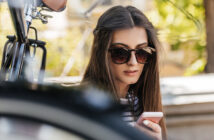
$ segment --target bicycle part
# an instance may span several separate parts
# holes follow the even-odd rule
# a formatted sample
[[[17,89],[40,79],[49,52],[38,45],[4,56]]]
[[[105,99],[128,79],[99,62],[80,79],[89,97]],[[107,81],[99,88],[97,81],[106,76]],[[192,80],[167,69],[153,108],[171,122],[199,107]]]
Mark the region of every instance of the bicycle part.
[[[48,18],[52,18],[52,16],[46,14],[42,14],[41,11],[38,13],[38,17],[42,22],[43,24],[47,24],[48,22]]]
[[[0,116],[4,118],[14,119],[32,123],[38,123],[42,125],[48,125],[54,128],[60,129],[71,134],[75,134],[80,137],[84,139],[119,140],[129,140],[136,139],[149,140],[149,138],[139,131],[125,124],[120,117],[119,107],[103,92],[98,91],[94,90],[87,90],[88,92],[81,90],[77,88],[66,88],[43,85],[33,85],[26,83],[3,83],[0,89]],[[17,130],[23,130],[27,128],[31,128],[30,130],[38,130],[36,126],[36,128],[31,126],[26,127],[22,122]],[[34,140],[38,134],[41,134],[37,131],[33,136]],[[11,130],[6,132],[12,132]],[[28,136],[28,133],[24,133]],[[55,133],[50,133],[53,135]]]
[[[2,81],[6,79],[7,71],[7,69],[8,71],[12,60],[13,49],[14,43],[14,36],[12,37],[8,36],[8,40],[5,44],[4,46],[2,60],[0,74],[0,81]]]
[[[23,1],[11,0],[7,0],[8,2],[9,8],[11,15],[13,23],[14,28],[15,28],[17,39],[20,42],[25,42],[27,37],[27,31],[28,31],[26,23],[24,18],[25,16],[23,10],[23,5],[24,5]]]
[[[41,20],[43,24],[49,23],[48,22],[48,18],[52,18],[52,16],[46,14],[40,13],[43,11],[47,11],[51,12],[52,11],[48,8],[42,7],[38,12],[37,9],[34,10],[32,16],[33,19],[37,19]]]
[[[41,46],[37,46],[39,47],[43,50],[42,63],[40,69],[39,77],[38,80],[40,83],[43,82],[45,72],[46,60],[46,56],[47,52],[45,46],[39,45]]]
[[[38,40],[37,31],[34,27],[30,27],[33,17],[33,16],[37,10],[37,5],[42,6],[42,1],[40,0],[39,1],[35,0],[8,0],[8,4],[13,23],[16,33],[16,37],[14,36],[9,38],[10,41],[6,43],[4,49],[1,67],[0,80],[3,81],[7,80],[12,81],[22,78],[23,79],[25,79],[24,67],[22,66],[25,65],[27,57],[30,56],[30,47],[28,37],[28,33],[30,28],[35,30],[35,36],[36,40]],[[45,64],[46,58],[46,54],[45,43],[43,42],[38,41],[32,46],[37,46],[38,43],[39,44],[39,48],[41,48],[43,52],[42,57],[42,63],[40,67],[40,72],[42,76],[38,76],[38,79],[42,80],[44,76]],[[43,23],[47,22],[47,17],[49,17],[50,16],[39,13],[41,17],[40,18],[43,22]],[[34,47],[34,54],[36,53],[35,49],[37,49]],[[26,20],[24,18],[25,16]],[[14,42],[14,44],[11,43]]]
[[[42,55],[42,59],[40,69],[38,80],[39,83],[43,82],[45,72],[46,60],[47,51],[45,47],[46,43],[43,41],[36,40],[30,39],[29,40],[29,45],[32,46],[32,44],[36,44],[37,48],[41,48],[43,52]]]
[[[3,140],[61,140],[59,139],[68,140],[82,140],[85,138],[81,136],[80,136],[74,132],[70,133],[60,128],[46,124],[36,121],[20,118],[10,117],[12,116],[6,117],[2,116],[1,118],[0,116],[0,139]],[[7,131],[8,129],[9,127],[9,131]]]
[[[33,29],[35,33],[35,40],[39,40],[38,39],[37,29],[36,28],[31,26],[30,29]]]
[[[9,76],[8,80],[12,80],[17,78],[13,78],[13,74],[15,70],[13,69],[15,69],[16,61],[16,57],[18,54],[18,48],[19,44],[20,43],[16,42],[13,48],[15,49],[13,50],[11,55],[12,57],[12,59],[11,68],[9,72]]]
[[[8,40],[5,44],[4,47],[3,51],[2,60],[1,68],[2,68],[5,62],[5,60],[8,55],[8,54],[10,51],[12,47],[13,46],[8,46],[11,44],[13,44],[16,38],[15,36],[7,36]],[[10,47],[9,49],[7,48]]]
[[[14,51],[15,53],[16,49],[14,49],[18,47],[16,47],[17,43],[15,42],[16,38],[15,36],[7,36],[8,40],[5,44],[4,47],[2,59],[2,61],[0,75],[0,81],[4,81],[4,80],[8,79],[7,76],[8,71],[10,73],[11,68],[10,70],[10,68],[12,64],[13,61],[11,60],[15,59]]]
[[[20,45],[18,56],[16,64],[12,78],[10,80],[14,81],[15,80],[19,79],[20,73],[21,75],[23,61],[25,50],[25,44],[24,43]]]
[[[32,41],[30,41],[30,46],[33,46],[34,50],[33,51],[33,56],[31,57],[34,57],[36,53],[36,49],[38,45],[36,43],[32,43]],[[35,40],[37,41],[38,40],[37,29],[34,27],[30,27],[30,29],[33,29],[35,33]]]

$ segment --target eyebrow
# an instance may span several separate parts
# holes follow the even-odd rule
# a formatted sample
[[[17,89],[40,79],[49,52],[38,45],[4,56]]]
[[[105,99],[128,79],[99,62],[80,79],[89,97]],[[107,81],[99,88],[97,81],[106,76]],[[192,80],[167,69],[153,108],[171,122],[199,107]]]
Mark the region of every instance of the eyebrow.
[[[127,44],[121,43],[113,43],[110,45],[114,45],[112,46],[117,45],[121,45],[125,47],[130,48]],[[146,46],[145,45],[147,46],[148,44],[149,43],[146,42],[136,45],[136,48],[138,48],[142,46]]]

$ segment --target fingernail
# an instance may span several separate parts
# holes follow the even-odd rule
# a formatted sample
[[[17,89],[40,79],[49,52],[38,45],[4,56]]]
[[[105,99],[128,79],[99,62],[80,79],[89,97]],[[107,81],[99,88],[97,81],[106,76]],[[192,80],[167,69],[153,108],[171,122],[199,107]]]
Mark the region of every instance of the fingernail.
[[[147,120],[145,120],[143,121],[144,125],[148,125],[149,123],[149,121]]]

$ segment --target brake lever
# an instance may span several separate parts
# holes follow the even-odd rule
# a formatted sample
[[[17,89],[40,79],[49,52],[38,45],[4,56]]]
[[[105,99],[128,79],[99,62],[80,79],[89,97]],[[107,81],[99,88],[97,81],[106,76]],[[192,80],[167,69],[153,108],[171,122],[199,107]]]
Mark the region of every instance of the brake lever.
[[[52,10],[50,8],[46,7],[41,7],[40,13],[41,11],[45,11],[52,12]]]
[[[44,14],[40,14],[41,17],[40,18],[43,24],[47,24],[48,22],[48,18],[54,18],[52,16]]]
[[[35,13],[33,17],[35,19],[40,19],[41,20],[43,24],[47,24],[48,22],[48,18],[53,18],[53,16],[41,13],[43,12],[41,11],[48,11],[48,9],[45,9],[43,8],[37,12],[36,11],[36,15]]]

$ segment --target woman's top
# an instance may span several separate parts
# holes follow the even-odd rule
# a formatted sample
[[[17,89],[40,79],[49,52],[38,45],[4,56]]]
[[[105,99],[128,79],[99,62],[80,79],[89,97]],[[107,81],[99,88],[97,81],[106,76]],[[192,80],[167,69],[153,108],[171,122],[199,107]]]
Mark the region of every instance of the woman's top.
[[[129,125],[134,126],[137,120],[141,114],[141,108],[139,104],[139,101],[137,96],[133,95],[133,92],[128,92],[126,98],[120,98],[120,104],[125,107],[125,108],[122,114],[122,119],[129,124]]]

